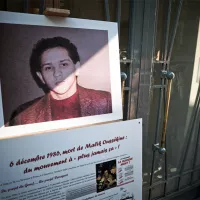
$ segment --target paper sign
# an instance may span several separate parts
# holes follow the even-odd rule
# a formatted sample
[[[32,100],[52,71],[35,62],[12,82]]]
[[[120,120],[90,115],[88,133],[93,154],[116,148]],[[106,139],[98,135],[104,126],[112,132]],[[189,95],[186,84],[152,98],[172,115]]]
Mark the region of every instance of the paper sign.
[[[141,119],[127,121],[114,123],[103,125],[65,131],[55,132],[44,134],[1,140],[0,145],[1,168],[0,175],[0,200],[11,200],[15,199],[22,200],[70,200],[74,199],[81,200],[87,200],[91,199],[100,200],[121,200],[125,199],[142,200],[142,123]]]

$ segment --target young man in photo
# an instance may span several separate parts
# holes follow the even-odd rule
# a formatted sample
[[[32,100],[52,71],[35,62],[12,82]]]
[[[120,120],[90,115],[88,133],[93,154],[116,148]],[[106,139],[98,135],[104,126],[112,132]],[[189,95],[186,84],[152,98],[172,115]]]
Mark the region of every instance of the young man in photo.
[[[76,46],[67,39],[62,37],[56,37],[52,38],[41,39],[34,47],[30,59],[31,73],[36,81],[41,83],[46,94],[43,96],[20,106],[13,114],[9,124],[10,126],[28,124],[58,120],[105,114],[112,112],[111,96],[109,92],[102,91],[85,88],[80,86],[77,82],[80,67],[80,58]]]

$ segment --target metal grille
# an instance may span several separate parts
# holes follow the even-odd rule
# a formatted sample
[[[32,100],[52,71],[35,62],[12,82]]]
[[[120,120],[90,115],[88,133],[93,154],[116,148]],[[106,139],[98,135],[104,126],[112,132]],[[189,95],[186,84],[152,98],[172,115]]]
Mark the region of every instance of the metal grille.
[[[148,145],[147,136],[149,132],[149,118],[153,114],[150,112],[155,112],[156,123],[153,143],[155,144],[159,142],[159,138],[163,112],[163,108],[165,104],[165,92],[166,84],[163,78],[159,84],[154,84],[154,66],[159,64],[160,70],[169,70],[174,43],[180,17],[183,0],[176,1],[177,5],[176,9],[174,13],[176,14],[172,23],[171,17],[172,13],[172,0],[166,1],[167,7],[165,11],[166,16],[165,20],[164,35],[164,43],[162,52],[159,60],[156,60],[156,51],[157,23],[159,5],[160,1],[143,1],[131,1],[130,7],[129,30],[129,40],[126,59],[129,67],[127,84],[125,88],[124,120],[139,117],[143,117],[143,137],[144,141],[143,144],[144,156],[143,160],[145,160],[147,155],[145,151]],[[152,151],[152,158],[148,184],[144,188],[144,199],[169,199],[184,192],[188,191],[200,185],[199,177],[194,181],[195,172],[199,172],[200,168],[195,165],[198,153],[199,127],[196,127],[199,122],[199,91],[198,91],[195,104],[193,109],[193,113],[183,147],[176,175],[169,176],[168,171],[168,152],[162,156],[164,171],[163,170],[164,178],[160,181],[154,181],[155,166],[158,161],[156,158],[158,151]],[[194,155],[192,161],[192,169],[184,170],[184,168],[191,141],[192,135],[193,133],[196,140],[194,147]],[[157,104],[157,110],[150,111],[150,103],[153,99],[152,95],[154,94],[153,90],[159,90],[159,97],[155,103]],[[132,85],[136,73],[140,73],[138,88]],[[188,183],[181,187],[181,181],[188,175]],[[108,1],[105,1],[106,11],[106,19],[109,20],[108,7]],[[170,184],[176,181],[176,186],[174,190],[170,191]],[[159,190],[158,195],[153,195],[152,192],[156,190]],[[166,149],[170,148],[170,145],[165,144]],[[139,96],[136,100],[134,93],[135,93]],[[119,11],[120,7],[117,7],[117,11]],[[118,22],[120,26],[120,21],[118,17]],[[118,6],[122,5],[118,2]],[[122,15],[120,11],[119,16]]]

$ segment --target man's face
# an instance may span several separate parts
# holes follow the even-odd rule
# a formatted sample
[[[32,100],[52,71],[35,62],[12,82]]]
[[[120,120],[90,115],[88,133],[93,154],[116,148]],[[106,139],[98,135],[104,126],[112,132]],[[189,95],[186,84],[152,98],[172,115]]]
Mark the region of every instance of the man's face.
[[[111,174],[116,174],[116,167],[112,167],[111,171],[110,169]]]
[[[51,93],[55,93],[57,95],[64,95],[70,90],[72,86],[76,85],[76,76],[78,72],[77,66],[79,62],[75,65],[71,59],[69,55],[67,50],[61,47],[56,47],[47,50],[42,53],[41,58],[41,73],[37,71],[37,74],[42,82],[47,85],[50,90]]]

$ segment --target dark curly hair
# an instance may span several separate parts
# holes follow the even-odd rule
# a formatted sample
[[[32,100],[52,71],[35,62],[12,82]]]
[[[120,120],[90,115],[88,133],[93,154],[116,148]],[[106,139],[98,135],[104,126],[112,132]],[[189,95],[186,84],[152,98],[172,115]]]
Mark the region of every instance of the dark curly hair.
[[[34,78],[36,73],[41,71],[41,56],[43,53],[45,51],[52,48],[59,47],[65,48],[68,51],[69,55],[75,65],[79,60],[80,62],[80,59],[76,46],[68,39],[61,37],[55,37],[51,38],[43,38],[36,43],[33,48],[32,51],[30,58],[30,62],[31,72]]]

